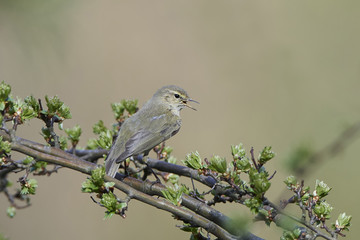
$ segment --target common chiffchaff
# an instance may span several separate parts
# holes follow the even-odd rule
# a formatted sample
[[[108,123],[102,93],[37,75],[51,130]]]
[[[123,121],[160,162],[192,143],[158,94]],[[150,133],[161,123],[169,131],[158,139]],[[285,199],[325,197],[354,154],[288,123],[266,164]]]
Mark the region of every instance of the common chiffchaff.
[[[158,90],[148,102],[136,113],[129,118],[125,120],[120,129],[117,138],[110,151],[105,164],[107,174],[112,177],[115,177],[121,163],[130,157],[142,154],[145,156],[148,155],[149,151],[159,144],[168,139],[177,133],[181,126],[180,110],[186,107],[196,110],[196,109],[187,104],[190,101],[198,103],[190,98],[184,89],[173,85],[168,86],[165,86]]]

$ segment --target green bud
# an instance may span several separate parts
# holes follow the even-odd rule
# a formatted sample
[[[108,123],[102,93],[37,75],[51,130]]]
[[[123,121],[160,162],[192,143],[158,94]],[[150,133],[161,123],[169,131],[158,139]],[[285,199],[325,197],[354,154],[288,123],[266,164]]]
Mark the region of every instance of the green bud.
[[[45,127],[42,127],[41,131],[41,135],[46,139],[50,139],[51,138],[51,134],[49,129]]]
[[[174,156],[171,155],[171,156],[166,159],[166,162],[174,164],[176,164],[177,160]]]
[[[96,149],[98,148],[98,144],[97,141],[99,141],[93,138],[92,138],[88,140],[87,144],[86,149]]]
[[[251,164],[248,158],[246,157],[244,157],[240,159],[236,159],[235,161],[237,169],[242,170],[240,171],[246,172],[250,170],[251,166]]]
[[[283,234],[280,238],[280,240],[295,240],[299,239],[299,238],[301,234],[301,230],[298,228],[294,229],[293,231],[289,231],[285,230],[283,233]]]
[[[272,150],[271,152],[272,147],[270,146],[265,146],[263,150],[260,153],[258,159],[259,159],[259,163],[263,165],[264,164],[268,161],[275,157],[275,154]]]
[[[99,167],[97,168],[92,171],[91,178],[94,183],[100,186],[102,186],[104,184],[104,180],[103,179],[105,175],[105,168],[103,167]]]
[[[249,183],[252,187],[253,191],[257,196],[261,196],[263,194],[270,188],[271,184],[267,178],[268,176],[267,172],[259,172],[255,169],[253,167],[249,172],[249,177],[250,181]]]
[[[121,102],[124,107],[129,114],[131,115],[135,113],[136,113],[137,109],[138,100],[136,99],[134,100],[122,100]]]
[[[102,188],[103,188],[104,184],[105,168],[103,167],[99,167],[93,170],[92,169],[91,176],[87,180],[82,183],[82,192],[92,193],[91,192],[99,193]],[[109,183],[108,185],[105,186],[109,186]]]
[[[180,228],[181,230],[186,232],[190,232],[194,234],[197,234],[199,231],[199,227],[191,227],[193,226],[189,223],[184,223],[184,225],[180,226]]]
[[[112,103],[111,106],[113,113],[114,111],[115,119],[118,121],[122,118],[124,113],[125,109],[124,105],[121,103]]]
[[[246,156],[246,152],[244,148],[242,143],[238,144],[240,145],[232,145],[231,148],[232,155],[234,159],[241,159],[245,157]]]
[[[306,192],[301,198],[302,201],[305,205],[306,203],[310,197],[310,195],[305,189]]]
[[[34,158],[29,156],[26,156],[22,163],[22,164],[26,165],[31,164],[34,160]]]
[[[69,141],[70,140],[73,145],[73,146],[78,144],[79,140],[80,140],[80,136],[82,132],[82,131],[79,125],[77,125],[72,128],[65,129],[65,132],[68,136]]]
[[[227,164],[226,159],[216,155],[210,159],[210,164],[208,166],[209,169],[215,171],[219,173],[225,173],[227,169]]]
[[[4,81],[2,81],[0,85],[0,102],[4,102],[9,98],[11,91],[11,86],[7,84],[6,85]],[[1,111],[5,109],[3,108],[1,109],[0,109]],[[4,105],[5,107],[5,104]]]
[[[194,169],[201,169],[203,167],[202,164],[202,160],[198,152],[196,151],[197,152],[192,152],[186,156],[186,158],[183,162],[186,166],[191,168]]]
[[[352,216],[350,215],[346,215],[345,213],[341,213],[336,221],[332,226],[334,229],[345,230],[349,231],[349,228],[351,225],[350,221],[351,223]]]
[[[297,181],[295,177],[291,175],[287,177],[284,182],[288,188],[289,189],[291,190],[292,189],[297,185]]]
[[[161,191],[163,195],[166,199],[172,203],[177,206],[180,206],[182,201],[182,194],[186,192],[186,188],[183,186],[179,187],[175,186],[173,187],[167,187],[167,189]]]
[[[331,189],[327,184],[322,181],[318,180],[316,180],[316,184],[315,187],[316,191],[316,195],[320,197],[318,198],[322,198],[329,194],[328,193]]]
[[[314,212],[319,219],[329,219],[331,217],[330,214],[333,209],[326,201],[319,201],[315,206],[313,210],[314,210]]]
[[[33,165],[32,165],[30,170],[33,172],[34,171],[36,172],[41,171],[45,169],[47,165],[47,162],[42,161],[38,161]]]
[[[98,123],[94,124],[93,129],[93,133],[96,134],[101,134],[99,133],[103,132],[107,131],[107,128],[105,126],[103,121],[101,120],[99,120]]]
[[[60,149],[64,150],[67,149],[67,138],[65,136],[61,136],[59,137]]]
[[[254,198],[250,198],[245,200],[244,202],[245,206],[247,206],[253,214],[257,214],[259,210],[259,207],[262,206],[262,202],[259,198],[255,197]]]
[[[24,100],[25,104],[32,108],[37,114],[40,113],[40,106],[38,101],[31,95],[32,96],[27,96]]]
[[[21,123],[31,119],[37,116],[38,114],[39,113],[35,112],[33,108],[29,105],[24,102],[20,99],[18,98],[15,102],[13,106],[13,109],[14,113],[18,114],[21,120]]]
[[[102,194],[102,196],[100,202],[107,210],[105,217],[106,220],[116,213],[118,213],[120,208],[121,209],[127,207],[127,204],[118,202],[115,195],[111,192],[107,193]]]
[[[167,155],[170,155],[172,153],[173,149],[173,148],[169,146],[165,146],[162,152],[164,153],[165,151]]]
[[[108,131],[102,132],[100,133],[99,138],[97,141],[97,145],[102,148],[105,149],[110,149],[112,145],[113,137],[112,132],[110,130],[106,130]]]
[[[45,96],[45,98],[48,109],[47,111],[43,111],[44,114],[49,115],[49,117],[53,117],[53,116],[57,117],[60,122],[66,119],[70,119],[72,117],[70,111],[69,107],[64,104],[58,97],[59,96],[55,96],[51,98],[50,98],[47,96]]]
[[[35,194],[35,193],[37,186],[38,188],[37,181],[36,179],[27,179],[29,180],[25,180],[21,187],[21,192],[19,192],[23,195],[31,194]]]
[[[81,191],[85,193],[99,192],[97,191],[99,191],[99,187],[92,182],[91,179],[88,179],[82,183]]]
[[[179,175],[171,173],[169,173],[168,177],[168,181],[172,183],[174,185],[178,184],[179,182],[179,177],[180,179]]]
[[[7,141],[3,141],[3,139],[1,135],[0,137],[0,152],[3,153],[10,153],[11,151],[11,143]]]

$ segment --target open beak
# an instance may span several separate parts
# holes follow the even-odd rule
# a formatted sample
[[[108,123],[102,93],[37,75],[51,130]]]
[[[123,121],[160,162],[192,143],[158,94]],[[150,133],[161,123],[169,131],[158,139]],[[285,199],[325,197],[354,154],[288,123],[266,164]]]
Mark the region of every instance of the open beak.
[[[190,98],[189,99],[183,100],[184,105],[191,109],[195,110],[196,111],[198,110],[196,109],[190,105],[189,106],[188,102],[194,102],[198,104],[200,103],[198,102],[197,101]]]

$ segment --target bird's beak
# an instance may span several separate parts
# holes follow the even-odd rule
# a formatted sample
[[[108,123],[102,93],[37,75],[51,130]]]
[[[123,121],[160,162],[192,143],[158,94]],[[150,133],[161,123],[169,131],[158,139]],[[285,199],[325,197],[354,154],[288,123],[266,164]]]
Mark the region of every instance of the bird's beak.
[[[198,102],[197,101],[190,98],[189,99],[183,100],[184,105],[191,109],[195,110],[196,111],[198,110],[196,109],[190,105],[189,106],[188,102],[194,102],[198,104],[200,103]]]

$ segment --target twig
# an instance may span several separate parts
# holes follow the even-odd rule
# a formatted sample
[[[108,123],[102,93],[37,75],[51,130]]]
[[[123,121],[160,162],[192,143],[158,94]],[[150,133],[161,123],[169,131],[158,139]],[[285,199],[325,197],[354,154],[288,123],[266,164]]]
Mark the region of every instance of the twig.
[[[254,155],[254,149],[252,146],[250,151],[251,157],[251,159],[256,169],[259,171],[259,168],[256,162]]]

